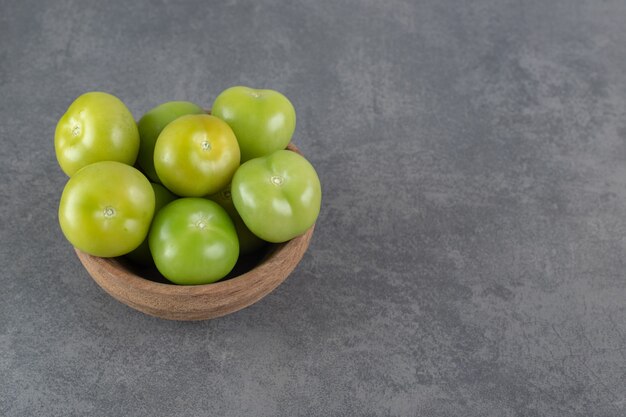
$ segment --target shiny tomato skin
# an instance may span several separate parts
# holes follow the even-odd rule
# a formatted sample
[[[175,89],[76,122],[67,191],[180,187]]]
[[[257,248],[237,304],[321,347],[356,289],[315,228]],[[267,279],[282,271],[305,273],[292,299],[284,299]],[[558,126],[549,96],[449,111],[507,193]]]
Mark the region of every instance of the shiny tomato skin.
[[[237,140],[231,128],[223,121],[213,116],[205,114],[203,115],[188,115],[180,117],[167,125],[160,134],[155,145],[154,156],[154,163],[157,174],[163,185],[175,194],[184,197],[200,197],[217,192],[229,184],[240,162],[240,152]]]
[[[321,203],[321,186],[317,173],[311,164],[302,156],[289,150],[279,150],[267,156],[253,159],[242,164],[234,176],[231,187],[232,199],[237,211],[250,231],[262,239],[274,243],[284,242],[302,234],[314,224],[319,214]]]
[[[225,90],[218,95],[213,104],[211,111],[213,115],[225,121],[233,130],[240,146],[242,163],[253,158],[264,156],[281,149],[285,149],[289,143],[295,130],[296,122],[296,115],[294,107],[288,98],[278,91],[267,89],[256,89],[243,86],[235,86]]]
[[[64,172],[71,177],[82,167],[100,161],[115,161],[130,165],[134,165],[138,153],[140,140],[137,125],[130,111],[122,101],[113,95],[102,92],[88,92],[78,97],[69,107],[56,126],[55,135],[55,150],[58,163]]]
[[[111,161],[103,161],[86,166],[74,174],[64,187],[59,206],[59,222],[64,235],[73,246],[89,254],[102,257],[114,257],[126,254],[138,247],[147,235],[154,212],[155,200],[153,189],[145,176],[133,167],[119,162]]]
[[[215,202],[202,198],[180,198],[170,203],[160,210],[155,217],[149,235],[149,245],[156,267],[163,276],[175,284],[188,285],[208,284],[222,279],[234,268],[239,255],[239,246],[236,232],[233,224],[227,213]]]

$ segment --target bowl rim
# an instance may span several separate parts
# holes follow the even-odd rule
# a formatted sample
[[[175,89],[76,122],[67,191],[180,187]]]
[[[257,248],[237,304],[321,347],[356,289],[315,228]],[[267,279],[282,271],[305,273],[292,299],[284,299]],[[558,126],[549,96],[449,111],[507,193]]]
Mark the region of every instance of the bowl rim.
[[[272,271],[276,263],[280,261],[280,254],[293,246],[297,246],[309,240],[314,232],[315,224],[303,234],[283,243],[275,244],[256,266],[244,273],[226,280],[206,284],[192,285],[182,285],[156,282],[145,278],[127,268],[116,258],[104,258],[90,255],[74,247],[74,249],[81,262],[95,263],[107,274],[108,278],[125,287],[131,287],[142,292],[148,292],[156,295],[173,296],[181,296],[200,295],[237,292],[238,290],[249,289],[249,281]],[[299,258],[303,257],[307,244],[297,255]],[[294,264],[294,268],[300,262],[298,258]]]

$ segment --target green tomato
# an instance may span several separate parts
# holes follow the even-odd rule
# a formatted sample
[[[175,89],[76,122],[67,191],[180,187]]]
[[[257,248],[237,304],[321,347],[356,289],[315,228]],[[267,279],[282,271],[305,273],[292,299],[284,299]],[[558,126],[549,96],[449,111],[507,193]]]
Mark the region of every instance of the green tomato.
[[[247,227],[257,236],[267,241],[276,243],[286,241],[302,234],[314,224],[320,211],[321,199],[321,186],[315,169],[305,158],[294,152],[286,150],[279,150],[268,156],[254,159],[242,164],[233,178],[231,189],[233,202]]]
[[[172,202],[159,211],[154,220],[149,236],[149,246],[157,268],[165,278],[177,284],[188,285],[207,284],[223,278],[232,270],[236,263],[239,253],[239,246],[234,225],[226,212],[215,202],[202,198],[182,198]]]
[[[112,95],[101,92],[90,92],[82,95],[75,100],[60,119],[56,127],[55,136],[55,151],[58,162],[63,171],[70,177],[83,167],[90,164],[101,161],[116,161],[129,165],[133,165],[137,157],[140,142],[137,126],[131,113],[121,100]]]
[[[240,255],[246,255],[256,251],[268,243],[266,242],[255,235],[248,229],[236,209],[232,200],[231,187],[229,184],[226,188],[217,193],[206,197],[213,201],[217,202],[228,214],[233,222],[236,230],[239,242],[240,250]]]
[[[149,248],[148,238],[147,235],[143,242],[133,251],[127,254],[127,257],[138,265],[147,266],[153,265],[153,260]],[[151,183],[155,196],[155,209],[154,211],[155,215],[166,205],[175,200],[177,197],[160,184],[155,183]]]
[[[180,117],[166,126],[157,139],[154,152],[154,163],[157,174],[162,183],[171,191],[179,196],[190,197],[199,197],[214,193],[225,187],[231,180],[240,163],[240,152],[237,140],[231,128],[224,122],[216,117],[206,114],[202,115],[188,115]]]
[[[154,151],[156,140],[163,129],[168,124],[179,117],[190,114],[202,114],[206,112],[199,106],[193,103],[184,101],[172,101],[160,105],[150,110],[139,120],[138,125],[140,140],[139,152],[137,161],[147,176],[153,181],[160,182],[154,167]]]
[[[155,206],[155,196],[150,183],[144,175],[131,166],[113,161],[104,161],[89,165],[81,169],[69,179],[62,193],[59,209],[59,222],[65,237],[77,248],[92,255],[103,257],[113,257],[125,254],[135,249],[147,237]]]
[[[287,97],[277,91],[264,89],[256,89],[240,86],[235,86],[227,89],[218,95],[212,106],[211,114],[223,120],[232,128],[239,143],[242,162],[258,157],[267,155],[277,150],[285,149],[292,137],[296,124],[296,116],[294,107]]]

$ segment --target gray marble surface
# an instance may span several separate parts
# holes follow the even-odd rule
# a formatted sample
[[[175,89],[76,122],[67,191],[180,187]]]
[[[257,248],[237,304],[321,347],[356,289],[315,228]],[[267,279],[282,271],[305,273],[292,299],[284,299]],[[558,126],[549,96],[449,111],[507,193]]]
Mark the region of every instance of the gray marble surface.
[[[0,416],[425,416],[502,417],[525,416],[626,416],[626,3],[622,0],[425,0],[284,2],[274,1],[0,1]],[[294,139],[318,170],[324,189],[323,207],[311,247],[293,275],[273,293],[250,308],[220,319],[197,323],[168,322],[143,315],[113,300],[92,282],[58,229],[56,209],[66,178],[56,164],[53,145],[55,123],[76,96],[94,89],[120,96],[136,117],[161,102],[182,98],[208,106],[222,89],[237,84],[279,89],[292,99],[299,118]]]

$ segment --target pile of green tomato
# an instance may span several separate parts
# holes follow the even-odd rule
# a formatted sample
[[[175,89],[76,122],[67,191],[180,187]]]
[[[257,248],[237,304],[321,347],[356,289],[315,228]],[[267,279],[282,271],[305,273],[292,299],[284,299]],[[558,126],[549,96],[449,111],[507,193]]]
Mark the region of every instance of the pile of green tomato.
[[[289,99],[277,91],[236,86],[227,89],[216,97],[209,115],[201,106],[185,101],[167,102],[149,110],[137,123],[125,104],[115,96],[102,92],[88,92],[77,98],[58,122],[55,133],[55,151],[60,168],[70,177],[63,191],[58,212],[61,229],[70,243],[82,251],[98,257],[116,257],[124,255],[140,265],[154,265],[164,277],[175,284],[190,285],[212,283],[225,277],[234,267],[240,255],[254,252],[270,242],[285,242],[304,233],[316,222],[321,202],[321,187],[315,168],[302,156],[287,149],[295,129],[296,113]]]

